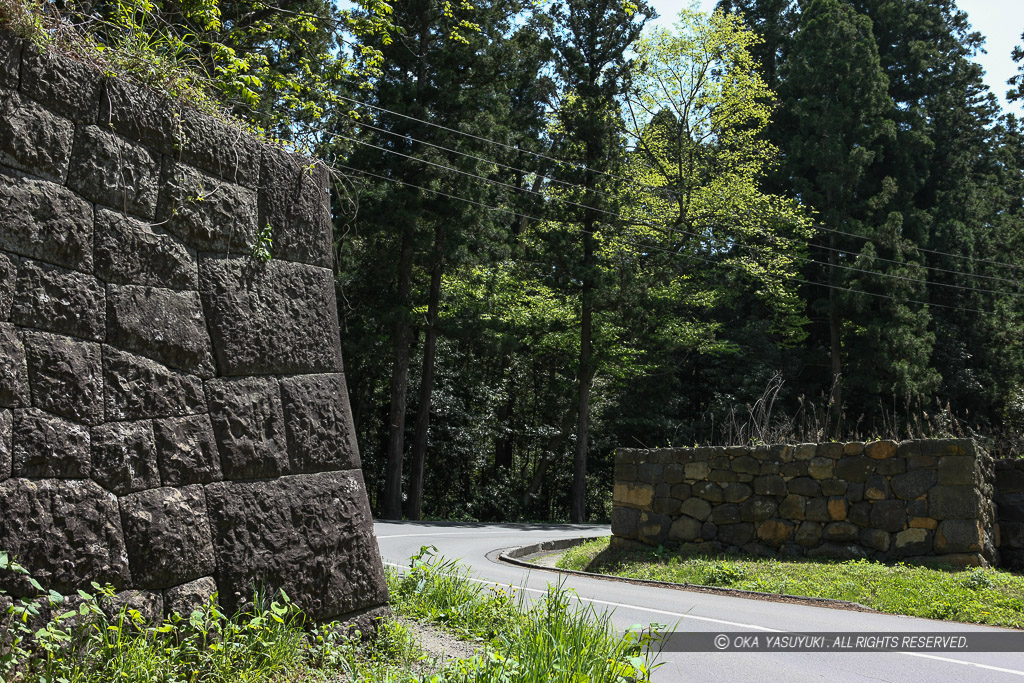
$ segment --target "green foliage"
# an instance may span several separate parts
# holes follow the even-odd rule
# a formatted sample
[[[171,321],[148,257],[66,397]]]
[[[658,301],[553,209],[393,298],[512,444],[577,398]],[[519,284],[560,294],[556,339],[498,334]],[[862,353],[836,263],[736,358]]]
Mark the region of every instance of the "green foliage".
[[[432,680],[438,683],[501,682],[566,682],[584,681],[616,683],[651,680],[651,673],[656,667],[647,653],[647,646],[657,625],[633,628],[623,637],[616,636],[606,613],[599,613],[562,586],[550,586],[544,597],[529,603],[523,593],[499,586],[486,586],[469,578],[468,570],[437,555],[433,546],[425,546],[411,560],[409,569],[402,573],[388,571],[388,579],[393,608],[400,614],[429,621],[482,643],[486,647],[474,657],[453,663]]]

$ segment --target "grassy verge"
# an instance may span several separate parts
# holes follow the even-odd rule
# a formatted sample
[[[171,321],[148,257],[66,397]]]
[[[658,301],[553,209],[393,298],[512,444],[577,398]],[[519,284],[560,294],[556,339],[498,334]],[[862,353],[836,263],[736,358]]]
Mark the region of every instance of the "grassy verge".
[[[802,560],[785,561],[765,558],[686,556],[662,549],[622,549],[609,547],[609,538],[595,540],[570,549],[558,562],[559,567],[634,578],[852,601],[883,612],[929,618],[1024,628],[1024,576],[996,569],[949,570],[896,564],[890,565],[864,560],[833,562]]]
[[[651,663],[642,653],[643,633],[624,639],[616,636],[606,617],[582,606],[568,591],[553,587],[544,598],[531,603],[507,589],[491,587],[470,580],[463,569],[424,550],[404,573],[388,572],[393,609],[399,615],[432,623],[481,645],[480,653],[469,659],[441,663],[426,657],[405,625],[395,620],[381,623],[377,637],[368,642],[334,624],[312,624],[283,593],[274,601],[256,599],[251,611],[230,616],[220,611],[214,599],[185,618],[175,615],[159,624],[147,624],[139,612],[128,608],[112,609],[113,589],[96,586],[94,594],[81,593],[72,602],[55,593],[45,594],[33,579],[27,578],[41,594],[36,600],[0,601],[0,683],[97,683],[111,681],[174,683],[396,681],[441,683],[554,681],[600,683],[621,683],[650,680]],[[0,551],[0,569],[26,575],[25,570]]]

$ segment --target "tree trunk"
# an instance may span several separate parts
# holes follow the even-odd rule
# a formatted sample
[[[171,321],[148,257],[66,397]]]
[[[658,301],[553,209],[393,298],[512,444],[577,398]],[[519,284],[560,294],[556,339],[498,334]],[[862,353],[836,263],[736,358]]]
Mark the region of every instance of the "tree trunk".
[[[836,437],[840,436],[843,398],[842,394],[841,333],[841,320],[836,299],[835,276],[837,261],[835,246],[835,238],[833,234],[830,238],[829,273],[828,278],[832,287],[829,292],[829,312],[830,348],[832,379],[832,386],[830,392],[830,407],[831,427],[829,436]]]
[[[554,459],[562,444],[568,437],[576,417],[577,405],[574,401],[563,417],[559,430],[551,437],[532,477],[527,490],[522,499],[523,506],[527,505],[538,493],[543,483],[547,468]]]
[[[439,225],[435,229],[432,266],[422,372],[417,416],[415,429],[407,506],[407,517],[418,521],[421,517],[424,481],[424,466],[427,447],[432,393],[434,378],[438,313],[443,269],[442,246],[442,229]]]
[[[586,230],[583,235],[584,255],[581,303],[580,352],[580,372],[577,412],[577,441],[574,461],[571,500],[570,521],[574,523],[582,523],[586,521],[586,479],[589,431],[589,409],[591,388],[593,375],[592,340],[593,286],[594,237],[593,232],[595,222],[592,218],[586,221]]]
[[[412,262],[412,236],[405,231],[401,242],[398,273],[398,294],[399,302],[393,332],[393,366],[390,387],[389,433],[387,447],[387,465],[384,494],[381,509],[381,519],[402,519],[402,482],[404,451],[404,434],[409,356]]]

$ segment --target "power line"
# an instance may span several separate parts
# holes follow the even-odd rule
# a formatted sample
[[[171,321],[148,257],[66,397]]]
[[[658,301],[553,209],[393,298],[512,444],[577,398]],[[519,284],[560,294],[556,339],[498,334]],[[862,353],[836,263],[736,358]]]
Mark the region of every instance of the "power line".
[[[900,299],[887,295],[821,283],[817,283],[791,276],[776,276],[764,274],[767,278],[777,281],[788,281],[840,291],[870,296],[893,301],[897,303],[911,303],[934,308],[938,308],[989,315],[990,311],[925,302],[913,299]],[[544,219],[508,209],[465,198],[457,195],[423,187],[403,180],[385,176],[342,164],[335,164],[337,167],[390,182],[464,202],[487,209],[501,212],[520,218],[542,222]],[[713,265],[722,265],[742,270],[741,266],[730,262],[713,260],[696,255],[686,254],[659,246],[627,240],[621,240],[626,243],[639,248],[652,251],[660,251],[676,257],[699,260]],[[580,230],[584,233],[594,235],[592,231]]]
[[[588,168],[584,165],[543,154],[449,127],[382,107],[339,95],[340,99],[406,119],[510,150],[568,166],[632,184],[636,184],[633,180],[608,172]],[[1010,264],[987,259],[981,259],[929,249],[915,245],[919,251],[974,262],[985,263],[1015,270],[1021,268],[1022,264]],[[819,225],[815,228],[821,231],[844,235],[867,241],[871,238],[828,227]],[[640,185],[643,187],[680,196],[675,190],[647,185]],[[974,274],[956,271],[943,271],[969,276]]]
[[[793,259],[853,272],[926,285],[936,286],[981,293],[1015,296],[1024,296],[1024,293],[971,287],[949,283],[933,282],[923,279],[871,270],[840,264],[829,264],[810,258],[797,255],[790,255]],[[515,191],[526,193],[548,199],[546,194],[528,188],[524,188],[435,162],[339,134],[336,137],[404,158],[456,173]],[[629,221],[619,213],[596,207],[588,206],[555,196],[550,199],[578,208],[614,217],[626,223],[657,229],[655,225],[642,221]],[[704,236],[676,227],[677,232],[699,239]],[[757,249],[760,245],[752,245],[737,239],[735,243],[750,249]]]

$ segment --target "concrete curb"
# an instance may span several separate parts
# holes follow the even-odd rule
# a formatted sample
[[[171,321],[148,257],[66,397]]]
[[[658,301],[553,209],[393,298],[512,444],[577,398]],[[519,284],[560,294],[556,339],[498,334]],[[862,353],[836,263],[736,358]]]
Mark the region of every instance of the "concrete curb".
[[[879,611],[855,602],[822,598],[772,593],[764,593],[747,590],[649,580],[627,578],[604,574],[540,566],[520,559],[547,552],[567,549],[600,537],[583,537],[585,538],[562,539],[523,546],[518,546],[504,549],[497,555],[500,561],[517,566],[530,569],[625,583],[641,586],[646,586],[774,602],[780,602],[854,611],[877,613]]]

